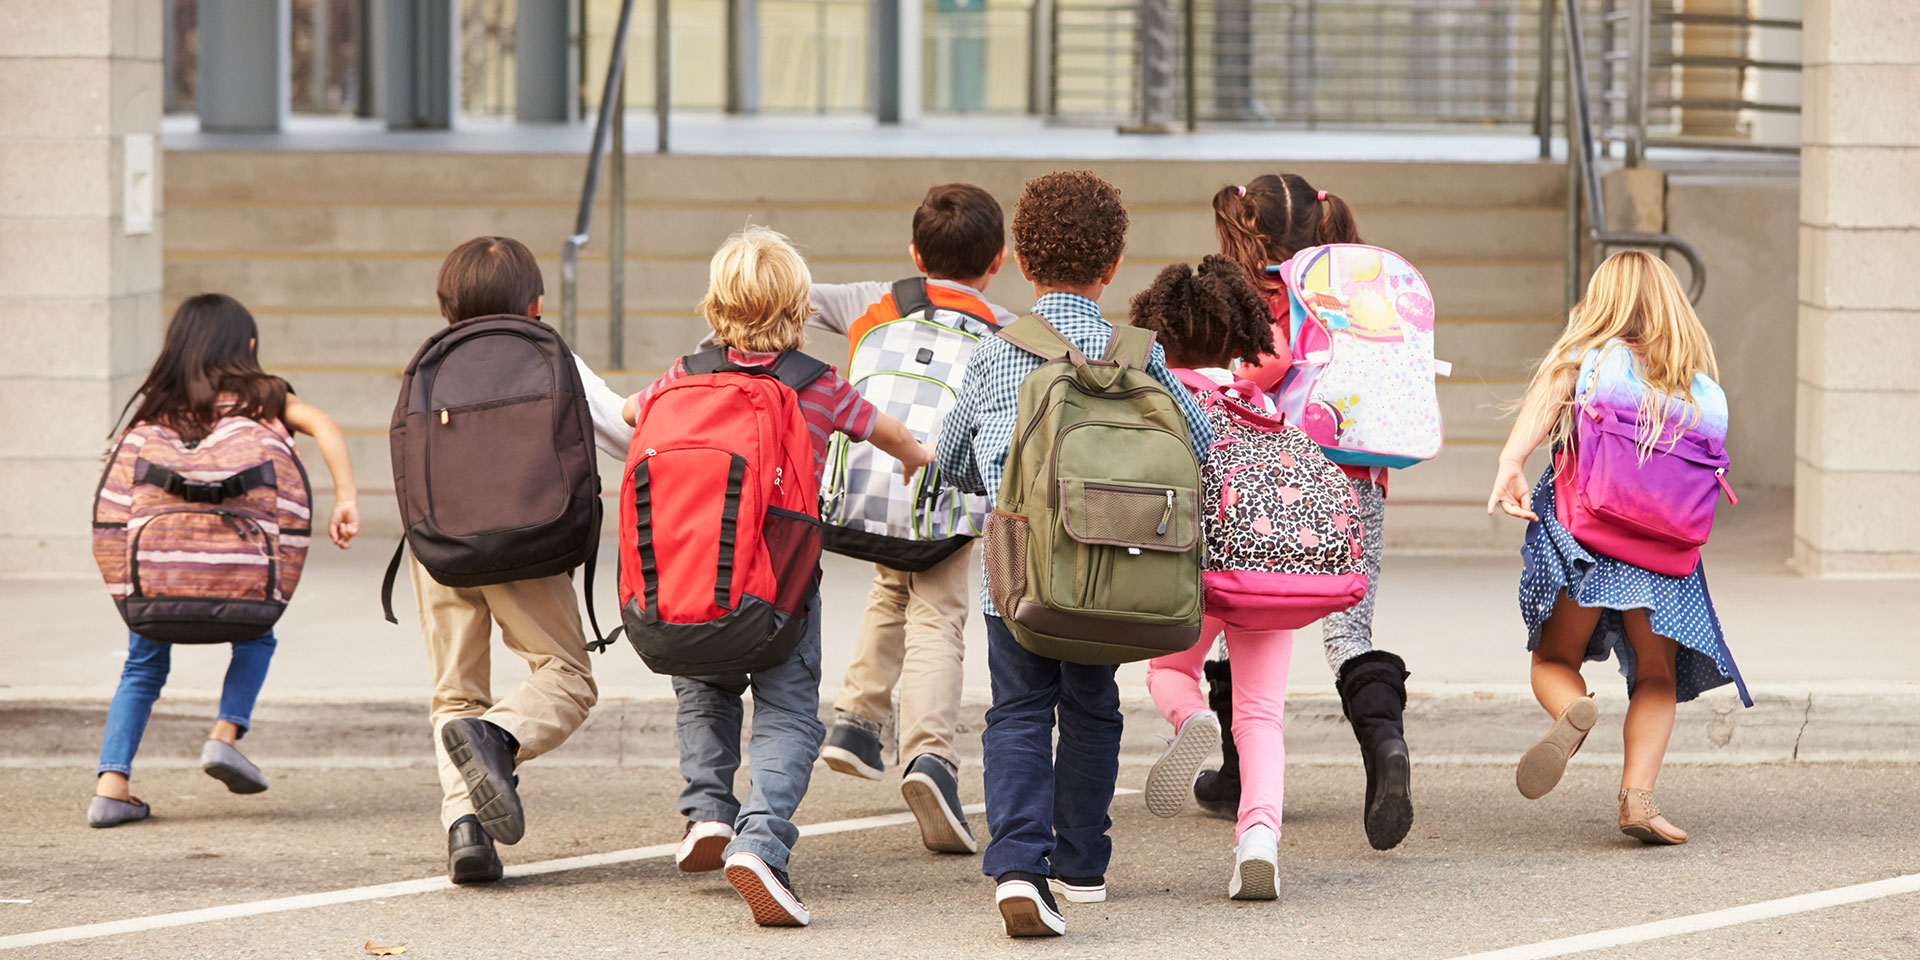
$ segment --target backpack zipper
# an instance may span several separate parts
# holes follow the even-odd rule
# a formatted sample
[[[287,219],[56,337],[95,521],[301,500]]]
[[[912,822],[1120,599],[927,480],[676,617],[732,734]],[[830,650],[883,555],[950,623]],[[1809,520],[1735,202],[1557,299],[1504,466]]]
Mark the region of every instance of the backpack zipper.
[[[1165,536],[1171,519],[1175,503],[1175,492],[1169,488],[1165,493],[1166,505],[1156,530],[1156,536]]]

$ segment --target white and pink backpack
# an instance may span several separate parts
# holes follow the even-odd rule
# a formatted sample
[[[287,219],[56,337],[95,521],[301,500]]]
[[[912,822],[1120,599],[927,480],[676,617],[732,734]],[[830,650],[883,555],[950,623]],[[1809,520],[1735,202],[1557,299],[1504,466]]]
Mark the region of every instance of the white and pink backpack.
[[[1174,371],[1194,393],[1214,426],[1216,438],[1201,471],[1206,569],[1203,574],[1206,612],[1237,628],[1257,630],[1297,629],[1356,604],[1365,596],[1368,580],[1361,562],[1364,540],[1354,493],[1344,474],[1304,432],[1247,404],[1262,397],[1258,387],[1245,379],[1222,385],[1195,370]]]

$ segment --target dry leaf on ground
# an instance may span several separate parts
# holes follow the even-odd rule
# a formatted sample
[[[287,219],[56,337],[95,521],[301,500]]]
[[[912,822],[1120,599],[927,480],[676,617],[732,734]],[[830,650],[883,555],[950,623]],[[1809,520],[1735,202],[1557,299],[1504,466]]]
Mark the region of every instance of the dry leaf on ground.
[[[406,945],[382,945],[369,940],[364,945],[364,950],[367,955],[374,956],[398,956],[406,953]]]

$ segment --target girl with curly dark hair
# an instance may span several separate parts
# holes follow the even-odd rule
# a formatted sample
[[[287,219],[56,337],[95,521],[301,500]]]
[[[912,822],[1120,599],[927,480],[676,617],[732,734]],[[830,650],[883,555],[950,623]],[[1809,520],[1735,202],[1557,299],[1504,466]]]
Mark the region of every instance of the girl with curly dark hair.
[[[1397,655],[1372,647],[1371,625],[1384,542],[1386,475],[1385,468],[1342,465],[1359,503],[1368,591],[1361,604],[1323,619],[1323,640],[1330,669],[1335,673],[1344,711],[1359,741],[1368,777],[1362,815],[1369,843],[1377,849],[1391,849],[1403,839],[1411,826],[1410,762],[1404,736],[1405,664]],[[1277,275],[1268,271],[1310,245],[1363,242],[1350,204],[1332,192],[1315,187],[1296,173],[1263,174],[1244,185],[1224,185],[1212,201],[1221,253],[1236,262],[1249,280],[1261,290],[1274,317],[1274,349],[1240,372],[1267,390],[1276,388],[1292,364],[1288,336],[1288,296]],[[1239,764],[1230,735],[1223,737],[1225,760],[1220,771],[1204,771],[1194,784],[1195,796],[1212,809],[1235,806],[1241,790]],[[1210,696],[1223,710],[1231,701],[1231,666],[1225,659],[1206,666],[1213,687]]]

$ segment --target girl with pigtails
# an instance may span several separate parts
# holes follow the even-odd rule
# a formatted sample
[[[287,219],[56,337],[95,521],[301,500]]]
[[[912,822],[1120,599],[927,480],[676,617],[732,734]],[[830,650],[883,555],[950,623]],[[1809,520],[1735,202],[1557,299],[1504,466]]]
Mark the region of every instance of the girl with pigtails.
[[[1325,654],[1336,679],[1343,710],[1357,737],[1368,776],[1363,809],[1365,832],[1374,849],[1391,849],[1403,839],[1411,826],[1410,763],[1403,730],[1406,669],[1400,656],[1373,647],[1372,624],[1384,539],[1386,468],[1342,465],[1356,496],[1364,532],[1364,565],[1369,584],[1363,601],[1322,621]],[[1236,261],[1266,300],[1273,318],[1273,350],[1253,365],[1242,364],[1236,373],[1270,391],[1276,389],[1291,365],[1288,295],[1275,268],[1303,249],[1322,244],[1362,243],[1352,209],[1340,196],[1313,186],[1296,173],[1264,174],[1243,185],[1224,185],[1212,198],[1221,255]],[[1232,735],[1232,677],[1228,659],[1207,663],[1211,707],[1221,715],[1224,761],[1219,771],[1203,771],[1194,783],[1195,798],[1212,810],[1236,810],[1241,794],[1240,763]]]

